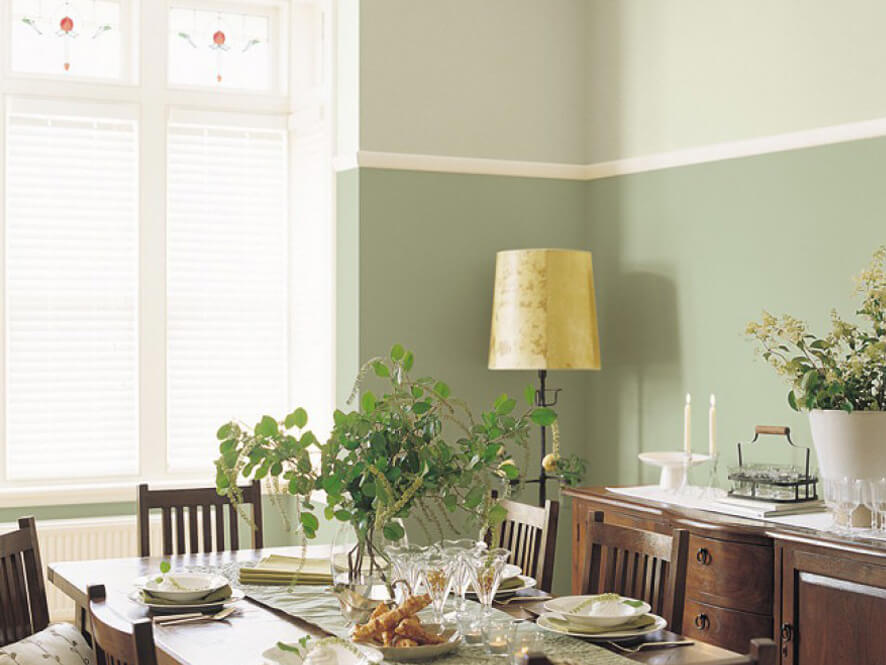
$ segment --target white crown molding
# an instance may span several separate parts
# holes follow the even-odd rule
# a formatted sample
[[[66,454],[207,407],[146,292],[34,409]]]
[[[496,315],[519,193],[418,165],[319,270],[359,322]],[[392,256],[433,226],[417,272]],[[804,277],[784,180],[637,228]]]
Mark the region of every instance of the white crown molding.
[[[886,136],[886,117],[870,120],[715,144],[610,161],[587,164],[557,163],[389,152],[360,151],[355,154],[339,156],[334,161],[336,171],[342,171],[359,167],[483,175],[496,175],[552,179],[591,180],[787,151]]]

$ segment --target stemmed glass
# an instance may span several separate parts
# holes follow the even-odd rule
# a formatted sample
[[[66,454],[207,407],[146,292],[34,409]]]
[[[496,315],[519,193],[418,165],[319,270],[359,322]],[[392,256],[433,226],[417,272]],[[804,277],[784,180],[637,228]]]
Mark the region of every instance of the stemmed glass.
[[[872,501],[874,508],[872,512],[872,527],[875,531],[886,533],[886,477],[870,481],[870,490]]]
[[[861,485],[857,482],[852,480],[847,477],[843,477],[839,482],[838,493],[838,504],[841,511],[846,515],[847,521],[847,531],[851,534],[853,527],[853,515],[856,510],[861,504],[861,497],[860,493]]]
[[[872,482],[865,480],[856,480],[857,490],[859,494],[861,503],[870,511],[870,529],[872,532],[876,531],[878,524],[878,506],[874,500]]]
[[[415,594],[421,578],[421,573],[424,557],[429,548],[416,545],[402,544],[404,545],[391,545],[384,549],[391,562],[394,579],[404,579],[409,587],[410,593]],[[405,595],[397,599],[399,603],[405,601]]]
[[[459,562],[458,556],[454,556],[451,552],[435,548],[425,554],[421,571],[421,579],[427,592],[430,596],[436,624],[444,625],[444,606],[452,587],[454,574]]]
[[[466,609],[466,593],[471,583],[470,558],[472,554],[477,554],[485,550],[487,546],[486,542],[467,539],[445,540],[440,543],[444,551],[457,558],[453,576],[453,590],[457,597],[456,610],[457,614],[462,614]]]
[[[822,482],[823,486],[823,497],[825,505],[831,515],[832,519],[831,528],[836,531],[840,531],[841,527],[839,516],[840,514],[838,498],[839,483],[832,479],[825,478]]]
[[[509,550],[501,548],[496,548],[483,552],[473,553],[470,557],[470,566],[471,580],[479,601],[483,607],[485,616],[490,616],[492,612],[492,603],[501,582],[504,569],[510,554]]]

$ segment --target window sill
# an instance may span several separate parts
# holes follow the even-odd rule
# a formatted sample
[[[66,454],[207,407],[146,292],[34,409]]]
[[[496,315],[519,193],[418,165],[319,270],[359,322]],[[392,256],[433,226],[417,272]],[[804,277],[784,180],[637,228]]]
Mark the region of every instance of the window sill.
[[[147,481],[152,489],[171,489],[205,487],[213,485],[205,477],[158,480],[150,480],[136,479],[124,481],[56,485],[52,484],[24,486],[0,487],[0,508],[10,508],[115,503],[136,501],[138,484]],[[312,501],[320,505],[326,505],[326,492],[316,492],[311,497]],[[262,483],[263,495],[268,495],[273,492],[267,483]]]
[[[205,476],[198,478],[187,478],[171,480],[139,480],[70,484],[55,484],[0,487],[0,506],[8,508],[125,502],[135,502],[137,497],[137,486],[142,482],[148,482],[153,489],[169,489],[210,486],[212,484]]]

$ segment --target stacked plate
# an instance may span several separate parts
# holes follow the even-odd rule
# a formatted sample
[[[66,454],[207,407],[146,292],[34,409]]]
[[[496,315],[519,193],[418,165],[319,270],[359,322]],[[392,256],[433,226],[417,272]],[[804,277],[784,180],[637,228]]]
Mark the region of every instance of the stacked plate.
[[[155,577],[148,576],[139,578],[134,581],[135,589],[129,597],[134,601],[156,612],[202,611],[229,605],[242,599],[244,595],[242,591],[231,588],[226,578],[220,575],[182,572]]]
[[[566,596],[547,602],[544,607],[548,611],[540,616],[537,621],[538,626],[552,632],[595,640],[629,640],[649,634],[665,628],[668,621],[650,612],[650,605],[642,601],[614,594],[603,594],[594,596]]]

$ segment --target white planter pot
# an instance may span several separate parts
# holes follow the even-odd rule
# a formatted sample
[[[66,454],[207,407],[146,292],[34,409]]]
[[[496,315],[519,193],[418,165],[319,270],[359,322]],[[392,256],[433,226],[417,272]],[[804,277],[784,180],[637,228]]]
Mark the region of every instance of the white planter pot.
[[[851,479],[872,479],[886,476],[886,412],[858,412],[848,413],[836,410],[814,410],[809,413],[812,437],[818,460],[820,477],[831,479],[847,477]]]

